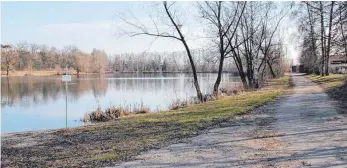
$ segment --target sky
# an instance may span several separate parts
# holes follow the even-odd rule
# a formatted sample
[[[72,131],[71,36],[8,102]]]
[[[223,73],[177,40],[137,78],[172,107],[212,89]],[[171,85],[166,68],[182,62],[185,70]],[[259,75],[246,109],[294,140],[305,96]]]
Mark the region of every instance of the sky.
[[[155,12],[154,2],[1,2],[1,40],[3,44],[8,43],[13,44],[24,42],[48,45],[50,47],[62,48],[68,45],[74,45],[86,52],[91,52],[93,48],[104,49],[106,53],[111,54],[130,52],[137,53],[147,51],[155,51],[159,52],[170,51],[180,51],[185,50],[179,41],[168,39],[156,39],[153,43],[154,37],[142,36],[130,37],[121,33],[121,30],[129,30],[118,16],[130,11],[144,24],[151,24],[148,14]],[[190,36],[188,43],[191,48],[204,47],[206,44],[204,40],[199,38],[203,31],[199,22],[201,21],[195,16],[190,14],[195,13],[194,2],[178,2],[183,8],[182,16],[184,25],[189,25],[186,29]],[[289,45],[288,50],[290,57],[297,57],[296,44],[289,36],[296,30],[295,26],[291,20],[287,18],[283,21],[282,32],[285,37],[285,42]]]

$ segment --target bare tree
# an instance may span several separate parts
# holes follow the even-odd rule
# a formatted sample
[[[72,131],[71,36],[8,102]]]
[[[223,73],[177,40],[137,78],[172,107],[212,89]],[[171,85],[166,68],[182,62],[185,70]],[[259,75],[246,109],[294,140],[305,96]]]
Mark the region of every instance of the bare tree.
[[[320,62],[321,66],[320,68],[320,72],[322,76],[329,75],[329,68],[331,53],[334,46],[336,51],[337,50],[335,42],[336,28],[339,24],[333,21],[338,17],[334,9],[335,3],[334,1],[329,3],[325,2],[304,2],[307,9],[308,17],[311,28],[310,29],[310,34],[312,46],[306,49],[307,50],[314,53],[312,58],[310,57],[306,60],[312,59],[316,62]],[[315,36],[319,36],[320,50],[320,61],[317,57],[315,42],[316,41]],[[314,22],[315,17],[319,22],[319,30],[315,31],[313,27],[315,20]],[[307,38],[305,41],[307,42]],[[318,24],[317,27],[318,29]]]
[[[259,76],[260,68],[259,63],[262,59],[260,54],[261,54],[260,50],[263,43],[265,39],[266,26],[265,22],[268,18],[268,14],[271,8],[271,3],[249,2],[241,20],[240,29],[239,33],[241,38],[240,47],[237,47],[238,51],[244,58],[246,63],[248,84],[249,88],[259,88]]]
[[[272,47],[277,46],[283,47],[282,45],[276,44],[274,42],[274,36],[283,18],[288,14],[292,7],[292,5],[291,4],[289,9],[285,11],[281,11],[278,15],[279,15],[279,19],[277,20],[274,18],[271,19],[271,22],[275,23],[275,26],[273,30],[272,31],[268,31],[269,28],[265,27],[264,43],[263,44],[260,48],[261,51],[263,55],[263,58],[258,68],[258,72],[261,68],[261,66],[264,66],[263,70],[263,72],[266,67],[265,63],[266,64],[268,65],[270,72],[273,78],[276,78],[276,75],[273,69],[271,62],[272,62],[276,59],[280,58],[281,56],[281,54],[279,54],[274,57],[270,58],[271,53],[270,55],[271,49]],[[265,24],[267,24],[267,21],[265,21]]]
[[[107,55],[103,50],[93,49],[92,53],[91,54],[91,59],[92,63],[91,64],[93,67],[93,71],[96,73],[104,74],[106,71],[108,59],[107,61]]]
[[[343,2],[339,2],[338,14],[339,18],[338,23],[340,27],[341,37],[341,43],[343,47],[346,59],[347,61],[347,35],[345,33],[347,32],[345,32],[347,28],[346,29],[347,23],[347,2],[345,1]]]
[[[28,56],[28,60],[27,58],[28,64],[28,66],[27,64],[29,72],[31,72],[33,69],[34,64],[37,57],[37,54],[39,49],[39,45],[35,44],[30,44],[30,54]]]
[[[223,70],[224,60],[229,53],[231,52],[230,45],[227,41],[231,41],[234,37],[239,24],[247,2],[239,2],[235,3],[233,2],[229,3],[231,10],[227,8],[224,2],[219,1],[217,2],[208,2],[200,3],[198,6],[202,15],[202,18],[206,19],[211,26],[212,24],[212,33],[215,34],[217,47],[219,55],[218,75],[215,83],[213,89],[213,94],[218,97],[218,90],[221,80]],[[236,12],[229,12],[233,10]],[[228,38],[229,32],[230,36]]]
[[[275,12],[276,6],[271,2],[248,2],[248,3],[241,19],[240,24],[237,29],[234,39],[231,38],[234,33],[229,33],[230,37],[227,34],[228,44],[230,47],[230,53],[226,56],[227,58],[232,57],[240,76],[244,88],[258,88],[261,82],[265,80],[267,69],[269,70],[272,77],[277,77],[277,74],[282,76],[284,67],[278,66],[279,64],[283,64],[282,58],[284,57],[283,46],[279,37],[275,36],[281,21],[286,15],[288,13],[292,5],[289,5],[289,9],[283,8],[279,13]]]
[[[302,39],[301,50],[301,56],[300,60],[302,65],[304,66],[305,72],[309,73],[324,74],[324,58],[325,60],[324,54],[324,50],[325,44],[323,39],[325,39],[324,20],[324,14],[323,17],[323,21],[322,18],[320,6],[320,2],[304,2],[296,6],[298,7],[295,12],[297,13],[293,19],[297,19],[299,22],[299,32]]]
[[[314,25],[314,20],[312,14],[311,9],[307,3],[309,2],[306,2],[306,6],[308,14],[310,29],[311,46],[312,53],[314,65],[314,71],[316,71],[317,59],[318,59],[316,49],[317,49],[316,44],[315,36]]]
[[[1,69],[6,71],[6,76],[10,75],[9,74],[9,71],[12,70],[13,66],[17,60],[18,56],[18,52],[17,51],[13,49],[11,45],[1,45]]]
[[[17,64],[18,64],[17,66],[17,70],[25,70],[23,69],[27,68],[29,60],[28,62],[28,60],[30,56],[29,55],[30,53],[28,49],[29,46],[28,43],[22,42],[23,43],[18,43],[16,46],[16,47],[18,51],[19,56]]]
[[[326,65],[325,71],[325,75],[329,75],[329,68],[330,60],[331,43],[332,26],[333,17],[334,2],[335,3],[333,0],[330,5],[331,7],[330,6],[329,21],[328,37],[327,41],[326,56],[326,61],[325,65]]]
[[[150,36],[164,38],[168,38],[180,41],[183,45],[186,51],[192,71],[194,80],[193,81],[197,94],[198,99],[202,101],[203,99],[202,92],[201,94],[200,86],[198,81],[196,69],[195,65],[191,52],[184,35],[183,34],[182,29],[183,25],[182,24],[178,18],[174,13],[171,13],[170,8],[176,3],[174,2],[168,5],[169,4],[165,1],[164,0],[163,5],[166,15],[169,20],[171,24],[170,25],[175,31],[174,33],[162,32],[159,29],[157,24],[153,19],[151,15],[150,17],[152,22],[155,27],[155,31],[154,32],[150,32],[147,28],[147,27],[140,23],[133,23],[124,18],[121,18],[123,21],[137,30],[137,32],[125,32],[130,36],[146,35]],[[135,16],[135,20],[137,20],[136,18]],[[175,34],[177,33],[178,35]]]

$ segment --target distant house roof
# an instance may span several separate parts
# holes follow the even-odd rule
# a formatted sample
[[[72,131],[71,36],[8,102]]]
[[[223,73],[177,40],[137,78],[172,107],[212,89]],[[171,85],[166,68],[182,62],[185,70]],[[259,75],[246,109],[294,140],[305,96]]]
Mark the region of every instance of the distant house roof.
[[[340,64],[347,63],[347,57],[343,55],[332,55],[330,58],[330,63],[333,64]]]

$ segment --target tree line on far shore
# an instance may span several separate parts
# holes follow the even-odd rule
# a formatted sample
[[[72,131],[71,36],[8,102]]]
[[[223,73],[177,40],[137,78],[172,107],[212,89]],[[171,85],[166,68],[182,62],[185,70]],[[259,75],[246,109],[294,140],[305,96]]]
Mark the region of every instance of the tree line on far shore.
[[[25,42],[14,45],[1,45],[1,53],[2,55],[1,60],[2,64],[1,69],[6,72],[6,76],[12,71],[38,71],[47,70],[62,71],[65,67],[72,68],[78,72],[101,73],[105,72],[108,64],[108,59],[106,54],[103,50],[95,49],[89,54],[81,51],[77,47],[73,46],[67,46],[60,50],[54,47],[49,48],[49,47],[45,45],[29,44]]]
[[[48,46],[42,45],[23,43],[19,43],[14,45],[1,45],[2,60],[2,71],[8,75],[13,71],[42,71],[47,70],[61,72],[67,67],[74,70],[78,73],[106,73],[107,71],[114,72],[191,72],[189,62],[185,55],[185,52],[180,51],[174,52],[154,52],[132,53],[127,53],[108,55],[103,50],[95,49],[90,53],[86,53],[74,46],[67,46],[62,49],[58,49],[54,47],[49,48]],[[215,56],[207,50],[199,49],[192,50],[193,57],[197,65],[198,72],[218,72]],[[232,62],[226,62],[226,67],[224,71],[231,72],[237,72]]]

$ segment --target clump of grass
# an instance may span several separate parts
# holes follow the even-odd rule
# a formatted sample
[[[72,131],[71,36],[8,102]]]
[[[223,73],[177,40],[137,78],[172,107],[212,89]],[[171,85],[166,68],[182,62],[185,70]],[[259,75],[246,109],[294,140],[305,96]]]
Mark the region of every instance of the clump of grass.
[[[217,98],[210,94],[205,94],[204,96],[203,94],[203,99],[201,102],[197,97],[193,97],[189,99],[177,99],[173,101],[172,102],[168,107],[169,110],[175,110],[187,107],[190,105],[203,103],[205,102],[217,100]]]
[[[100,106],[94,111],[87,113],[84,116],[81,120],[81,121],[86,122],[104,122],[112,120],[114,120],[123,116],[126,116],[134,114],[142,114],[151,112],[149,107],[147,107],[142,103],[141,103],[139,108],[137,104],[134,104],[134,105],[133,109],[129,108],[131,107],[129,106],[125,108],[112,106],[112,107],[107,108],[103,111]]]
[[[168,108],[171,110],[176,110],[182,108],[184,108],[188,106],[188,100],[184,100],[179,99],[172,101],[172,103],[168,105],[170,106]]]
[[[108,107],[110,108],[106,108],[105,111],[106,116],[108,116],[112,119],[114,119],[119,118],[123,113],[123,115],[127,115],[130,113],[125,109],[114,107]]]
[[[143,105],[143,104],[142,102],[139,108],[138,107],[135,103],[134,106],[133,113],[136,114],[142,114],[149,113],[150,112],[150,108]]]
[[[108,118],[103,111],[102,111],[100,106],[98,106],[98,108],[96,110],[86,114],[84,116],[82,119],[83,122],[96,121],[100,122],[105,121],[107,121],[107,117]]]
[[[236,95],[246,91],[246,90],[243,86],[242,84],[238,84],[234,85],[230,85],[223,88],[220,88],[220,92],[224,95],[227,96]]]

